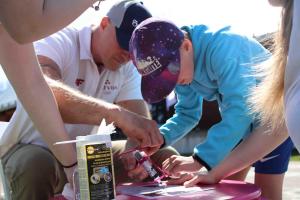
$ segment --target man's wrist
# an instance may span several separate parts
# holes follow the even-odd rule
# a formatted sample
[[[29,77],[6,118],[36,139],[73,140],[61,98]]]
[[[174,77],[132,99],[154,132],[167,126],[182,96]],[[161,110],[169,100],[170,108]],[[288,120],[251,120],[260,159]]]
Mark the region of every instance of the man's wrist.
[[[109,122],[114,122],[114,124],[118,127],[122,129],[121,122],[120,124],[124,110],[120,107],[116,105],[114,105],[112,104],[107,110],[107,111],[104,116],[105,119]]]
[[[57,160],[60,164],[62,166],[69,166],[77,162],[77,158],[76,151],[74,144],[65,144],[61,145],[51,145],[52,149],[50,149],[51,151],[55,156]],[[67,138],[66,139],[62,139],[59,141],[62,141],[71,140]]]
[[[77,167],[78,162],[77,161],[72,164],[70,165],[63,165],[61,162],[62,167],[66,169],[75,167],[76,165]]]

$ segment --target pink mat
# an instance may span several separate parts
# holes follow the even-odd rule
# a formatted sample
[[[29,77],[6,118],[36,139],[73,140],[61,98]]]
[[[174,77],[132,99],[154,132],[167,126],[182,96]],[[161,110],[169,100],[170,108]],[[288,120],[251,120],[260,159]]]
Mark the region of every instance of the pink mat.
[[[197,199],[214,200],[222,200],[226,199],[235,200],[262,200],[261,195],[261,190],[256,185],[239,181],[223,180],[219,184],[211,185],[201,185],[201,188],[205,189],[207,187],[213,189],[205,190],[199,193],[187,196],[169,197],[165,197],[155,198],[158,200],[173,200],[180,199],[193,200]],[[117,194],[117,200],[141,200],[144,198],[138,197],[130,196],[122,194]],[[131,187],[138,186],[147,185],[147,183],[137,183],[139,184],[124,185],[120,185],[116,188],[125,187]],[[66,200],[62,195],[55,197],[49,200]]]
[[[191,195],[186,195],[171,197],[164,197],[152,198],[159,200],[170,200],[183,199],[192,200],[196,199],[213,200],[222,200],[226,199],[237,200],[261,200],[261,190],[256,185],[239,181],[223,180],[219,184],[211,185],[199,185],[205,190],[198,193]],[[118,194],[117,197],[118,200],[141,200],[144,199],[140,197],[130,196],[123,194]],[[146,183],[138,183],[140,184],[125,185],[121,185],[117,187],[133,187],[136,185],[140,186]],[[204,189],[206,188],[210,188],[208,191]]]
[[[65,200],[67,199],[63,197],[65,196],[59,195],[58,195],[54,197],[49,199],[50,200]]]

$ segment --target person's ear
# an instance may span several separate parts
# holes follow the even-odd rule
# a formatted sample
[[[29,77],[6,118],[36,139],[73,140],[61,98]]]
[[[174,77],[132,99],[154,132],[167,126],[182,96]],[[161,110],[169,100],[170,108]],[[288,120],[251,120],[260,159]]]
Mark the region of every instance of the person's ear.
[[[194,75],[194,68],[193,55],[194,55],[192,42],[189,39],[185,38],[180,48],[180,56],[181,60],[180,63],[181,67],[180,72],[177,83],[180,84],[189,84],[192,82]]]
[[[110,23],[110,19],[107,17],[103,17],[100,23],[100,27],[103,29],[105,29]]]
[[[181,48],[180,46],[182,56],[187,57],[192,57],[193,59],[193,47],[192,43],[189,39],[185,38],[184,37],[184,41],[182,43]]]
[[[189,52],[193,51],[192,44],[192,43],[189,39],[185,38],[184,39],[184,40],[181,46],[181,47],[184,51],[185,52]]]

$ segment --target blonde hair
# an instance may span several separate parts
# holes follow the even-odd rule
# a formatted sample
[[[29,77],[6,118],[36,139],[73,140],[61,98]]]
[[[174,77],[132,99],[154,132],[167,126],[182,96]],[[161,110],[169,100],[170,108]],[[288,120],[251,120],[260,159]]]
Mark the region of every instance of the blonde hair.
[[[266,62],[256,68],[256,72],[258,77],[261,81],[258,86],[252,89],[250,97],[250,102],[253,113],[258,113],[262,124],[266,124],[270,122],[271,128],[275,129],[284,123],[284,106],[283,102],[284,94],[284,84],[285,66],[286,66],[289,43],[292,25],[292,18],[293,0],[286,0],[282,8],[281,18],[281,22],[279,30],[276,34],[274,38],[273,54],[271,58]]]

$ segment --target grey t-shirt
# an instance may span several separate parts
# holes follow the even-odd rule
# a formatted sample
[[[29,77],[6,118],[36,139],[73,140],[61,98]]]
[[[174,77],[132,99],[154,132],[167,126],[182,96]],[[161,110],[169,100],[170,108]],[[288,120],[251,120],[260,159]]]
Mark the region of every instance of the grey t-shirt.
[[[300,0],[294,0],[293,21],[293,26],[290,39],[288,58],[285,74],[285,116],[287,128],[290,136],[295,145],[299,152],[300,152],[300,119]]]

